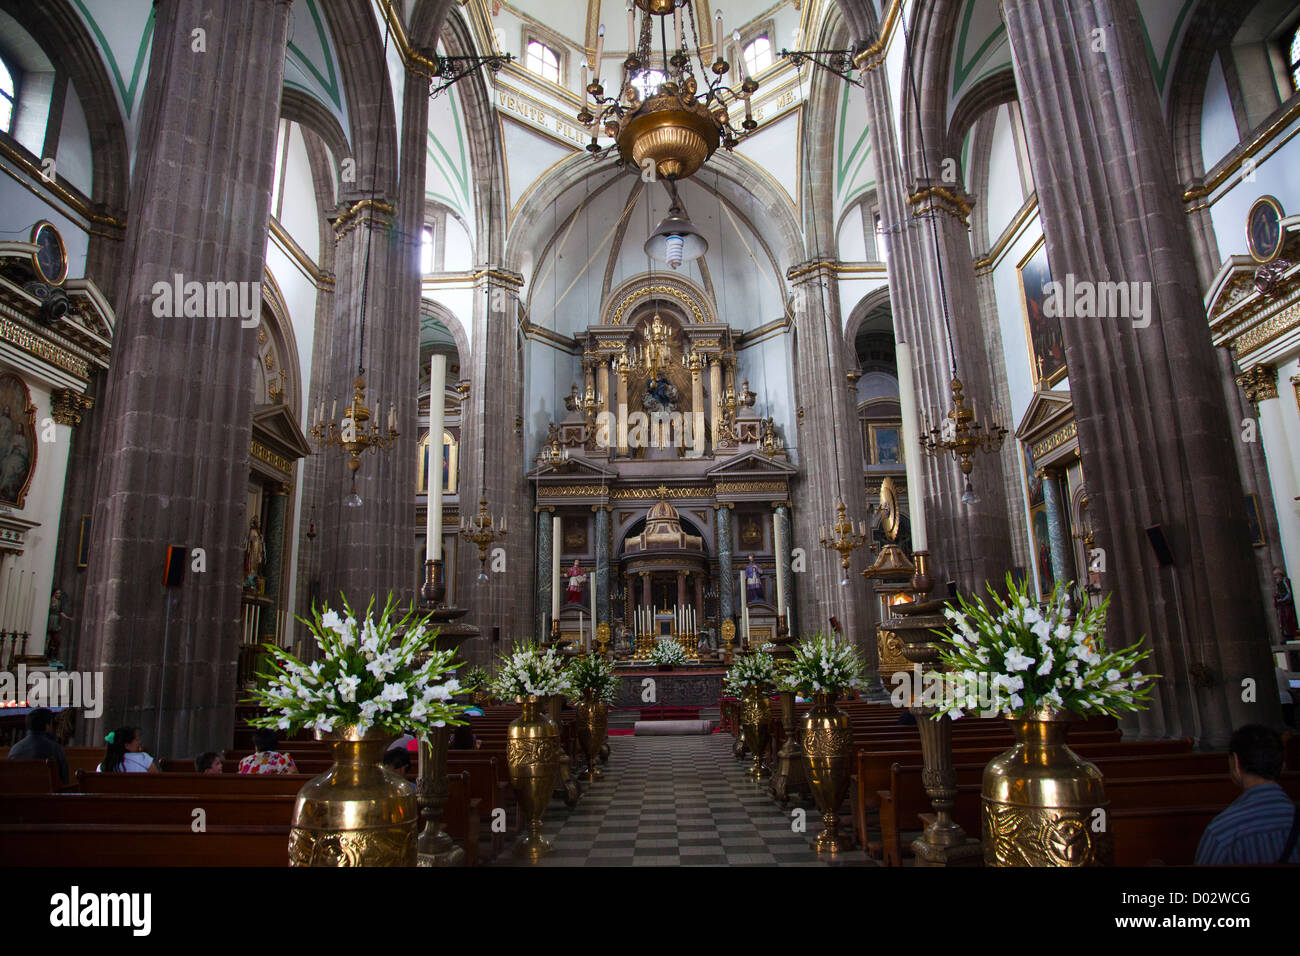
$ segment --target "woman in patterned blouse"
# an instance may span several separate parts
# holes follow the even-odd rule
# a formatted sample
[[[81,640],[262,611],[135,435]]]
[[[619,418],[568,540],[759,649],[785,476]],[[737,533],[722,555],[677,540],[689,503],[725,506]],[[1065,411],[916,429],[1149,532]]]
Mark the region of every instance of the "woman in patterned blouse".
[[[238,772],[242,774],[259,774],[298,773],[297,769],[291,756],[277,751],[278,735],[273,729],[260,729],[254,732],[253,741],[256,752],[245,757],[240,761]]]

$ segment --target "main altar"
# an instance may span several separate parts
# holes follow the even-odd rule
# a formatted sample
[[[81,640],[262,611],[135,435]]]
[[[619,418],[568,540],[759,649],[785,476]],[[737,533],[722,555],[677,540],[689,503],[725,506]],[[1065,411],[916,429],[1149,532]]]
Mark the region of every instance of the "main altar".
[[[739,333],[714,319],[707,296],[684,277],[658,275],[653,282],[634,283],[611,294],[602,321],[577,334],[574,342],[582,351],[582,381],[573,383],[562,417],[549,423],[530,478],[537,512],[537,634],[592,649],[604,638],[620,665],[644,661],[656,638],[673,637],[702,666],[720,667],[725,623],[736,651],[747,642],[760,646],[775,638],[778,613],[784,609],[793,632],[794,607],[778,607],[794,595],[790,574],[791,482],[795,475],[781,430],[744,379],[747,345]],[[699,674],[663,683],[693,698],[705,675]],[[714,702],[721,685],[709,679]]]

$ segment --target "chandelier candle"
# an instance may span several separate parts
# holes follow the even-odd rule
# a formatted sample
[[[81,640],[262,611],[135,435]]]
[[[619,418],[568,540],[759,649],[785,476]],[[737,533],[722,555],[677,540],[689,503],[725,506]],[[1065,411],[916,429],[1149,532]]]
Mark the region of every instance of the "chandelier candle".
[[[924,495],[921,472],[921,452],[917,404],[909,344],[897,343],[896,351],[905,460],[908,464],[906,475],[913,551],[928,551],[928,542]]]

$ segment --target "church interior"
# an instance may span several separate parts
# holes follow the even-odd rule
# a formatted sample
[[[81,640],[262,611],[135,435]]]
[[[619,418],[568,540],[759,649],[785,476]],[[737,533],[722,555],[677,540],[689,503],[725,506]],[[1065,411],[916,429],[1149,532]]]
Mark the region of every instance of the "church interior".
[[[0,0],[0,495],[0,746],[18,749],[38,707],[49,706],[58,761],[0,760],[0,862],[43,856],[71,865],[292,864],[1032,866],[1203,862],[1219,814],[1254,793],[1300,794],[1300,738],[1292,738],[1300,645],[1291,577],[1300,567],[1300,4],[1262,0]],[[1065,718],[1015,710],[1035,672],[1004,659],[1011,709],[956,720],[919,696],[924,677],[955,674],[971,601],[1008,597],[1024,628],[1087,644],[1078,661],[1142,645],[1131,705],[1071,713],[1070,759],[1043,805],[1017,809],[1013,754],[1065,739]],[[409,642],[408,611],[438,630],[409,666],[422,693],[446,650],[462,665],[422,698],[401,721],[347,738],[268,704],[277,660],[335,674],[324,632],[348,602],[346,633]],[[340,802],[346,750],[405,818],[383,841],[355,836]],[[853,664],[839,687],[785,685],[764,668],[815,667],[819,647]],[[570,696],[510,671],[535,664],[600,693]],[[423,735],[424,704],[446,699],[471,716]],[[1273,770],[1247,767],[1242,727],[1284,755]],[[376,776],[379,753],[410,727],[409,763]],[[212,799],[206,835],[190,831],[196,793]],[[271,755],[294,770],[250,784]],[[1105,806],[1112,825],[1090,832],[1085,811]]]

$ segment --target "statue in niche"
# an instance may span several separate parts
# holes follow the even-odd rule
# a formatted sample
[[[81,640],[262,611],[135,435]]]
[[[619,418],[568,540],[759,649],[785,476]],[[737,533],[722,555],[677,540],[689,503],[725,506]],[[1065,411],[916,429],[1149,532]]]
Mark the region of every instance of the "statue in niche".
[[[663,371],[659,371],[654,378],[649,380],[642,400],[643,406],[647,412],[673,412],[678,410],[679,394],[678,390],[668,379]]]
[[[586,580],[586,574],[580,566],[579,560],[575,558],[573,564],[564,574],[567,578],[566,599],[568,604],[582,604],[583,586]]]
[[[256,589],[264,571],[265,551],[263,537],[260,530],[258,517],[254,516],[251,521],[249,531],[245,541],[244,550],[244,584],[246,588]]]
[[[762,600],[763,594],[762,575],[759,567],[756,562],[755,557],[751,554],[744,573],[747,603],[752,603]]]

